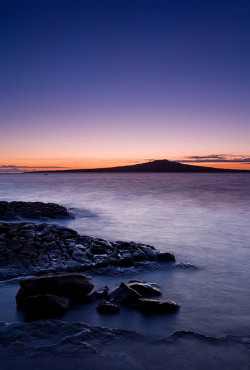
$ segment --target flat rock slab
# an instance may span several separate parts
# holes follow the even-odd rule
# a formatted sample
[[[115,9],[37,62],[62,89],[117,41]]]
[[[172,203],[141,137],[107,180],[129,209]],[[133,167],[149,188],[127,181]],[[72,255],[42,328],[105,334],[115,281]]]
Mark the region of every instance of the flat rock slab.
[[[22,370],[31,370],[35,369],[44,370],[52,368],[56,370],[67,370],[73,368],[77,370],[89,369],[96,370],[105,369],[136,370],[162,370],[166,369],[173,370],[214,370],[229,369],[240,370],[249,368],[250,348],[250,336],[228,336],[219,338],[207,336],[188,331],[178,332],[164,339],[156,340],[148,338],[131,331],[93,327],[81,322],[69,323],[52,320],[29,323],[16,323],[10,324],[0,323],[0,346],[1,370],[17,369]]]
[[[32,202],[14,201],[10,202],[4,201],[0,201],[0,220],[10,220],[31,219],[45,220],[50,219],[61,219],[74,218],[67,210],[65,207],[59,205],[54,203]]]
[[[0,279],[11,278],[19,276],[45,274],[54,274],[60,272],[70,272],[95,270],[108,267],[122,267],[133,266],[139,264],[150,264],[162,261],[162,255],[167,253],[158,251],[153,246],[130,242],[109,242],[105,240],[88,236],[80,235],[75,231],[66,227],[54,224],[25,222],[6,223],[4,222],[0,224]],[[143,256],[143,261],[138,262],[138,254]],[[170,261],[175,259],[171,257]]]

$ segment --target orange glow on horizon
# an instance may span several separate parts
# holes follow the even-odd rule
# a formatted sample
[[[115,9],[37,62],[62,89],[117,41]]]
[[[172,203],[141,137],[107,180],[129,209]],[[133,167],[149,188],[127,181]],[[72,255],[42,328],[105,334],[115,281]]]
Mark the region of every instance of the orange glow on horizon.
[[[62,158],[49,160],[45,159],[21,160],[21,159],[14,161],[14,160],[3,163],[0,163],[0,173],[7,172],[41,171],[57,170],[78,169],[86,169],[103,168],[120,166],[133,165],[147,162],[152,161],[158,159],[166,159],[167,157],[163,158],[158,158],[150,159],[140,158],[135,159],[131,158],[123,159],[101,159],[95,158],[71,160]],[[250,170],[250,163],[238,162],[189,162],[168,158],[171,160],[185,164],[208,167],[230,169],[246,170]]]
[[[207,162],[203,163],[197,162],[185,162],[185,165],[186,164],[198,166],[209,167],[225,169],[247,170],[250,170],[250,163],[246,163],[242,162],[241,163],[235,162]],[[184,162],[179,161],[182,163],[184,163]]]

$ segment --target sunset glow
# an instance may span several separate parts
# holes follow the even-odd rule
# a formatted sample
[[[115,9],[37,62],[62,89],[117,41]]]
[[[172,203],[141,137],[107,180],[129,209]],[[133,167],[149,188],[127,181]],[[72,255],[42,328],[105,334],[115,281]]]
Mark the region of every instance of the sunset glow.
[[[183,3],[180,9],[176,3],[145,1],[142,8],[140,2],[81,2],[77,1],[61,3],[57,1],[28,1],[24,5],[19,1],[1,3],[0,28],[3,38],[1,58],[0,141],[0,172],[17,171],[37,169],[95,168],[140,163],[153,159],[185,160],[189,156],[201,156],[228,153],[233,156],[249,156],[250,120],[249,57],[248,48],[249,22],[243,7],[235,8],[233,4],[222,5],[212,2],[200,7],[194,2]],[[249,164],[237,162],[218,163],[210,160],[201,165],[232,168],[249,168]]]

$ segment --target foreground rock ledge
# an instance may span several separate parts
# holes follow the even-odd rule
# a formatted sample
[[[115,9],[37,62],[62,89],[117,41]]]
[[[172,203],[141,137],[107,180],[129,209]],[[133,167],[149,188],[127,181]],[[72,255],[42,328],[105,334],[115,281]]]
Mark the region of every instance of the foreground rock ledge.
[[[113,266],[125,267],[152,262],[170,261],[171,262],[175,261],[174,255],[170,253],[157,251],[153,246],[138,243],[121,241],[111,242],[102,239],[79,235],[77,232],[71,229],[53,224],[37,224],[29,222],[21,222],[19,223],[0,223],[0,279],[10,278],[22,276],[63,272],[86,271],[92,269],[96,269]]]
[[[177,332],[165,339],[155,340],[127,330],[111,329],[96,327],[79,322],[73,323],[52,320],[47,322],[42,321],[29,324],[21,323],[6,324],[0,322],[0,346],[1,370],[7,370],[11,369],[28,370],[38,369],[42,370],[53,369],[67,370],[72,368],[76,370],[91,369],[96,370],[105,369],[136,370],[161,370],[165,369],[174,370],[214,370],[229,369],[240,370],[249,368],[250,348],[250,336],[228,336],[220,338],[210,337],[192,332],[184,331]]]

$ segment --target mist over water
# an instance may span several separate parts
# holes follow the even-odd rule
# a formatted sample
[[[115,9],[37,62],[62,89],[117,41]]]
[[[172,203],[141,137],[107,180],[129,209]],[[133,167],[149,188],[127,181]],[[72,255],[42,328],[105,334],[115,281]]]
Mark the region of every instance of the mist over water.
[[[81,234],[99,237],[109,240],[131,240],[153,245],[159,249],[173,252],[177,259],[177,266],[160,268],[156,270],[135,270],[127,269],[120,274],[98,275],[94,277],[96,286],[102,286],[107,284],[111,287],[123,281],[135,278],[159,283],[163,292],[163,298],[179,301],[182,305],[180,310],[176,315],[151,317],[142,315],[138,312],[123,308],[120,315],[108,318],[97,314],[91,305],[83,311],[77,308],[66,313],[65,320],[76,321],[85,321],[91,324],[136,330],[148,334],[166,336],[177,330],[191,330],[213,335],[235,334],[240,335],[247,334],[250,323],[249,313],[250,301],[249,289],[250,269],[250,176],[246,174],[158,174],[105,174],[96,174],[36,174],[0,175],[0,199],[10,201],[15,200],[53,202],[66,206],[77,216],[75,220],[63,221],[65,225],[76,230]],[[11,304],[11,295],[15,296],[18,285],[3,284],[0,288],[0,292],[3,304],[0,313],[0,321],[15,321],[23,319],[15,312],[15,301]],[[178,262],[188,262],[198,269],[178,266]]]

